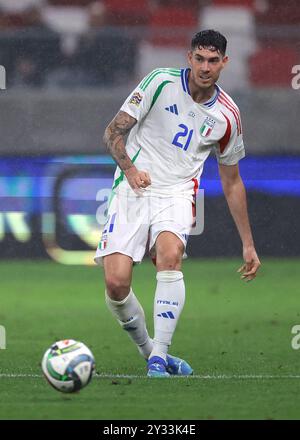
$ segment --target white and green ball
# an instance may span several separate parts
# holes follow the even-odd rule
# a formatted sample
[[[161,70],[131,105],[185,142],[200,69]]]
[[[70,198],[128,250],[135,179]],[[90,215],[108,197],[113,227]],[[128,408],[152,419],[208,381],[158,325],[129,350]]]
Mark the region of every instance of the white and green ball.
[[[87,385],[91,380],[95,372],[95,362],[93,354],[86,345],[81,342],[69,339],[55,342],[45,353],[42,360],[42,370],[48,382],[57,390],[62,392],[69,393],[78,391]]]

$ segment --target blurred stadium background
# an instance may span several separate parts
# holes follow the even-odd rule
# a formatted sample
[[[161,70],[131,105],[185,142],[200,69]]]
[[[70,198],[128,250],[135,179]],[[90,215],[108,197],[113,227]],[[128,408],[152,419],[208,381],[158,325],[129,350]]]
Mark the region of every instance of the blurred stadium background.
[[[100,227],[94,216],[105,202],[105,188],[110,188],[114,166],[106,153],[102,140],[103,130],[130,91],[143,76],[155,67],[184,67],[191,36],[200,29],[214,28],[224,33],[228,39],[229,66],[223,73],[220,83],[234,98],[241,109],[247,156],[241,163],[241,172],[248,190],[250,214],[260,255],[283,256],[296,256],[300,254],[298,220],[300,213],[300,162],[299,147],[300,81],[297,76],[300,59],[300,8],[297,0],[181,0],[0,0],[0,64],[6,68],[6,90],[1,90],[0,123],[1,140],[0,147],[0,250],[1,257],[51,257],[63,263],[89,263],[100,236]],[[190,241],[188,253],[192,256],[219,256],[240,255],[239,239],[226,209],[219,182],[214,158],[209,158],[201,184],[206,193],[205,214],[205,234]]]
[[[300,145],[300,8],[298,0],[7,0],[0,0],[0,64],[6,68],[6,90],[0,83],[0,228],[1,298],[0,323],[7,329],[7,350],[1,350],[0,386],[3,398],[0,407],[0,418],[235,418],[299,418],[299,395],[295,381],[299,376],[299,353],[291,349],[291,327],[299,322],[299,260],[300,252]],[[205,190],[205,233],[191,238],[184,270],[189,297],[172,349],[192,363],[198,376],[191,387],[177,383],[154,384],[140,379],[96,380],[82,395],[61,399],[41,381],[40,361],[42,354],[53,341],[67,337],[83,340],[95,353],[99,373],[145,376],[145,367],[133,346],[108,314],[102,296],[104,288],[98,269],[83,267],[90,264],[101,233],[101,226],[115,166],[105,150],[102,139],[104,129],[129,93],[145,74],[157,67],[185,67],[187,50],[193,33],[206,28],[220,29],[227,37],[230,62],[219,83],[235,99],[241,110],[247,156],[239,165],[247,189],[250,215],[258,252],[264,262],[258,282],[244,286],[234,274],[241,258],[241,244],[223,197],[215,159],[208,158],[200,187]],[[136,269],[134,287],[150,318],[155,284],[154,268],[147,262]],[[165,407],[156,407],[156,393],[163,386]]]

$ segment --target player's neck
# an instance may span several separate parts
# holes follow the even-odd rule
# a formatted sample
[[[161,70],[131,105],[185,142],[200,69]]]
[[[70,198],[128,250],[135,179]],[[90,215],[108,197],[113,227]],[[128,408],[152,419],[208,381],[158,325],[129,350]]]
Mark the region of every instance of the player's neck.
[[[190,73],[188,77],[188,82],[191,98],[197,103],[203,103],[209,100],[214,95],[215,91],[215,84],[208,88],[201,88],[196,84],[195,83],[191,77]]]

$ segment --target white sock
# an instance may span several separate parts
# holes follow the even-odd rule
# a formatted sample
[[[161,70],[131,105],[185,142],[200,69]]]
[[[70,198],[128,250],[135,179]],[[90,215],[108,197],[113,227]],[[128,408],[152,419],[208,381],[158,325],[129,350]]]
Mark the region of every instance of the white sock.
[[[154,307],[154,330],[153,349],[149,357],[158,356],[166,360],[168,349],[171,344],[172,339],[177,323],[185,302],[185,288],[182,271],[169,270],[171,271],[161,271],[157,273],[157,286],[155,294]]]
[[[122,327],[127,332],[129,336],[135,343],[141,355],[146,359],[148,359],[153,347],[152,339],[150,339],[146,326],[145,317],[143,309],[132,290],[131,288],[128,295],[123,301],[114,301],[105,293],[106,303],[111,312],[115,316]]]

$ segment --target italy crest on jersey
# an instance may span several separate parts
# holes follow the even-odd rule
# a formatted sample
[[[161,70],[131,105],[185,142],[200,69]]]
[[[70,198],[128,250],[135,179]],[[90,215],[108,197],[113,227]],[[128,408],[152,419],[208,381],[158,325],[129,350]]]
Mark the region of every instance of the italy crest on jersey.
[[[200,129],[200,132],[201,136],[206,137],[208,137],[211,133],[215,125],[216,121],[215,121],[211,118],[210,117],[206,117],[206,118]]]

